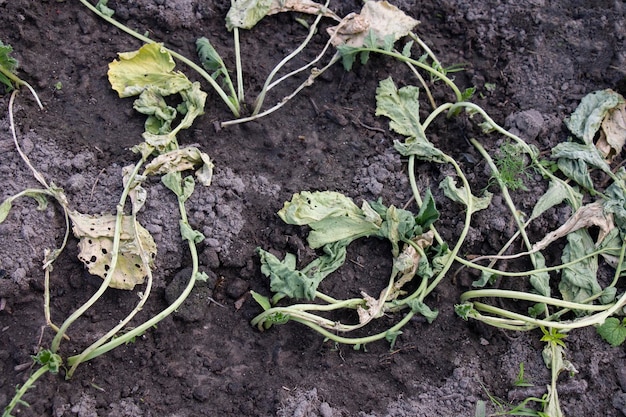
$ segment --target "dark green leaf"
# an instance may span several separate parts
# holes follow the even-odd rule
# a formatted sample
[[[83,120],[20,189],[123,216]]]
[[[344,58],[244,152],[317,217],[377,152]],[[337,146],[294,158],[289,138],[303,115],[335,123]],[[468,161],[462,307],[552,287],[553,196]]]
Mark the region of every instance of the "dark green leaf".
[[[614,317],[608,317],[603,324],[597,327],[597,331],[602,338],[607,342],[613,346],[618,346],[622,344],[626,339],[626,322]]]
[[[423,229],[427,229],[429,227],[438,220],[440,214],[436,207],[435,201],[429,188],[426,193],[423,199],[422,204],[418,213],[415,219],[417,224],[419,224]]]

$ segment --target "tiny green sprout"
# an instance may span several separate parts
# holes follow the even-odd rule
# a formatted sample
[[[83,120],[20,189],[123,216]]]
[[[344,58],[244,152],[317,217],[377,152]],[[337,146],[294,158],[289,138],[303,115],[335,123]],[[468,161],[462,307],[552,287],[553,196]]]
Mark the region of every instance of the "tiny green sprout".
[[[566,334],[562,333],[557,329],[552,327],[547,330],[543,327],[541,328],[543,335],[540,340],[547,343],[552,346],[560,346],[566,348],[564,340],[567,336]]]
[[[531,383],[525,378],[524,371],[524,363],[520,362],[518,375],[517,376],[515,382],[514,380],[514,385],[518,387],[530,387],[535,385]]]
[[[496,84],[494,83],[490,83],[488,82],[484,84],[484,87],[486,91],[491,92],[495,91],[496,87]]]
[[[62,82],[60,81],[59,81],[54,84],[54,88],[57,90],[62,90],[63,86]]]

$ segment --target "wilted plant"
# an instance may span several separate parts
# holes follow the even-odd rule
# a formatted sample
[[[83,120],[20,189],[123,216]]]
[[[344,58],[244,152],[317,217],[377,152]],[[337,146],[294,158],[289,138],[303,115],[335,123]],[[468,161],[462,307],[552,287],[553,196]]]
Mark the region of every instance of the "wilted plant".
[[[208,156],[194,147],[179,147],[176,134],[192,125],[195,118],[203,113],[206,96],[197,83],[191,83],[184,74],[174,71],[174,62],[170,54],[159,44],[149,44],[134,52],[120,54],[120,60],[111,62],[108,75],[111,84],[121,97],[139,96],[134,103],[134,108],[147,116],[143,141],[132,149],[141,157],[136,164],[123,169],[124,188],[114,215],[86,215],[73,210],[61,188],[46,183],[43,175],[36,170],[20,150],[13,120],[12,106],[15,95],[11,96],[9,113],[11,128],[17,149],[44,188],[26,190],[5,200],[0,207],[0,221],[6,219],[14,200],[22,196],[34,197],[43,207],[50,197],[60,205],[66,216],[67,229],[61,248],[45,251],[44,268],[45,277],[44,312],[47,322],[55,332],[50,348],[41,350],[33,359],[40,367],[17,392],[10,404],[5,408],[3,416],[9,416],[18,403],[24,404],[22,397],[38,378],[47,372],[56,373],[67,365],[66,378],[70,378],[78,365],[132,340],[175,311],[191,292],[196,281],[206,279],[206,275],[198,271],[197,245],[205,237],[189,225],[184,202],[193,194],[196,179],[192,176],[183,176],[183,172],[195,169],[197,180],[204,186],[210,185],[213,165]],[[151,267],[156,254],[156,245],[148,231],[139,224],[137,215],[144,205],[147,195],[142,183],[151,175],[160,175],[164,185],[177,196],[181,237],[188,243],[192,261],[192,273],[184,290],[174,302],[161,312],[136,326],[123,329],[142,308],[150,294],[153,281]],[[58,327],[51,323],[49,305],[49,278],[53,263],[63,249],[68,238],[70,221],[74,235],[79,239],[80,258],[91,273],[104,279],[99,289]],[[60,350],[61,341],[67,337],[69,329],[109,288],[131,290],[147,278],[146,285],[135,308],[117,325],[80,353],[63,360]],[[179,94],[183,102],[175,109],[166,104],[164,96]],[[131,213],[125,214],[128,199]]]

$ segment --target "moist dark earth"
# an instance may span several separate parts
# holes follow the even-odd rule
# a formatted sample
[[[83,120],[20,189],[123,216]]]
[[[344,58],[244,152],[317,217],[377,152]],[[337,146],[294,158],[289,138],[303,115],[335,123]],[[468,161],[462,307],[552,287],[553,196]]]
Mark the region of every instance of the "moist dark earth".
[[[551,377],[541,358],[541,332],[515,333],[461,320],[453,308],[475,277],[465,271],[446,277],[426,302],[440,312],[433,324],[416,317],[406,325],[392,350],[385,340],[366,345],[366,350],[331,343],[310,329],[294,322],[261,332],[249,323],[261,310],[248,291],[269,295],[269,281],[261,272],[255,248],[262,247],[278,255],[293,251],[304,263],[316,254],[306,246],[307,228],[285,225],[275,213],[298,191],[339,190],[356,201],[382,199],[384,203],[415,210],[403,160],[394,150],[387,119],[375,116],[375,92],[379,81],[390,76],[400,85],[417,85],[416,79],[401,63],[374,55],[365,66],[358,63],[349,73],[338,63],[279,110],[259,120],[218,129],[216,125],[234,117],[200,77],[181,63],[177,67],[209,92],[205,114],[179,136],[180,143],[197,145],[216,163],[213,185],[197,189],[188,204],[190,224],[208,238],[200,244],[200,263],[210,280],[198,283],[182,308],[134,341],[80,366],[71,380],[48,373],[23,398],[31,407],[18,406],[15,416],[474,416],[478,401],[486,401],[488,413],[497,412],[488,395],[516,403],[529,396],[543,396]],[[421,23],[415,30],[445,66],[463,64],[463,71],[452,74],[460,88],[477,87],[473,101],[483,107],[495,121],[510,128],[544,152],[568,137],[563,120],[587,93],[609,87],[624,94],[626,70],[626,2],[567,0],[487,1],[442,0],[394,4]],[[23,88],[16,101],[15,120],[21,146],[35,167],[67,193],[72,208],[90,214],[113,213],[122,189],[121,168],[137,160],[130,148],[141,141],[144,117],[132,109],[132,99],[120,99],[107,82],[107,66],[119,53],[138,49],[142,43],[100,19],[77,0],[57,1],[0,0],[0,40],[13,46],[19,76],[33,85],[45,105],[41,111]],[[52,203],[41,212],[32,200],[20,199],[0,228],[0,406],[4,407],[33,371],[31,355],[50,344],[54,332],[44,326],[42,261],[45,249],[59,246],[64,230],[62,211]],[[206,0],[109,0],[117,20],[195,60],[195,39],[204,36],[210,39],[230,69],[235,67],[233,39],[223,23],[231,3]],[[560,402],[565,416],[618,416],[626,414],[626,357],[623,347],[610,347],[590,328],[569,333],[566,353],[580,373],[559,378]],[[148,182],[148,201],[139,218],[158,243],[153,294],[135,321],[140,322],[163,310],[185,284],[192,262],[179,233],[175,199],[158,180]],[[271,69],[306,37],[307,29],[297,19],[313,20],[299,13],[280,13],[240,33],[246,95],[250,105]],[[367,238],[350,245],[347,264],[322,284],[339,297],[350,297],[385,286],[391,264],[389,244]],[[465,117],[438,121],[428,139],[460,161],[476,191],[488,186],[489,170],[467,139],[476,136],[491,153],[503,142],[499,135],[482,135]],[[102,280],[89,275],[78,258],[77,239],[73,239],[55,264],[50,281],[52,322],[61,322],[96,291]],[[137,291],[109,290],[71,329],[59,352],[65,357],[79,352],[116,324],[137,303]],[[0,94],[0,188],[3,199],[37,183],[15,150],[8,122],[9,94]],[[508,209],[496,200],[492,207],[476,216],[462,254],[494,254],[510,236]],[[446,173],[440,165],[418,164],[418,177],[423,187],[431,185],[442,214],[437,227],[452,242],[462,226],[463,209],[446,200],[436,186]],[[567,211],[557,209],[529,230],[535,241],[566,220]],[[326,19],[297,63],[301,65],[319,54],[328,38],[325,28],[334,22]],[[531,178],[528,191],[515,192],[515,202],[528,211],[546,186]],[[360,1],[343,1],[328,5],[339,17],[361,10]],[[273,106],[303,79],[272,90],[266,102]],[[383,331],[402,317],[389,314],[367,332]],[[513,386],[522,362],[531,388]],[[434,88],[438,102],[453,99],[445,94]]]

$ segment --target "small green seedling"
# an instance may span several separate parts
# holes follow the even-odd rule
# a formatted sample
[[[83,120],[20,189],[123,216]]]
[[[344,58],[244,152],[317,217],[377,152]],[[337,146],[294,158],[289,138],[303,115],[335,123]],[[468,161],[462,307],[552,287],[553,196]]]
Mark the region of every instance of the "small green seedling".
[[[535,386],[525,378],[524,369],[524,363],[520,362],[518,375],[517,376],[515,382],[514,380],[514,385],[517,387],[528,387]]]

